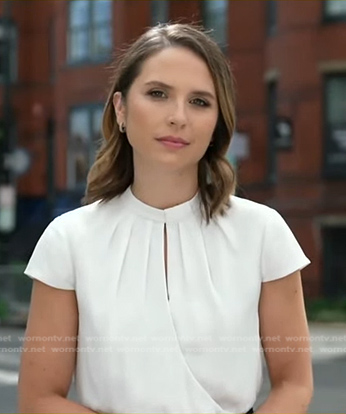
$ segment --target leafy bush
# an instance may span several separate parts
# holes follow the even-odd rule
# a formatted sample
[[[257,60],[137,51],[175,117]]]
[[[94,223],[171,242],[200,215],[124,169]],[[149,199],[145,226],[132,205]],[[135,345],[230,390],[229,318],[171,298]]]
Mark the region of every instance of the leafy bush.
[[[8,316],[9,311],[9,307],[7,302],[5,300],[1,299],[0,300],[0,323],[1,325],[1,321]]]
[[[306,300],[305,304],[307,316],[309,321],[330,322],[346,322],[346,298],[340,298],[338,299],[322,299]]]

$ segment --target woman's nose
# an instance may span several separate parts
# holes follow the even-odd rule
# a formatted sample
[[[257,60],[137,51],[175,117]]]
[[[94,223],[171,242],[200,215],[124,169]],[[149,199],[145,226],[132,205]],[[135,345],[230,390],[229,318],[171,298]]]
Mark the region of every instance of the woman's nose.
[[[176,103],[169,113],[168,120],[169,124],[173,126],[174,125],[178,127],[182,127],[186,125],[187,121],[187,117],[185,104],[183,103]]]

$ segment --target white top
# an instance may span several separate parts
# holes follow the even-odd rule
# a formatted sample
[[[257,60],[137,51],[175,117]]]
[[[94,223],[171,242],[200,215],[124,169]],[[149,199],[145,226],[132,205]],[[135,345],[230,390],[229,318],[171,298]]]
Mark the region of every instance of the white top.
[[[58,289],[76,290],[79,309],[79,337],[76,373],[77,388],[81,403],[98,412],[139,413],[245,413],[253,406],[261,385],[262,371],[259,332],[258,304],[262,283],[283,277],[306,266],[309,262],[282,217],[273,209],[235,196],[231,196],[231,207],[225,216],[219,217],[208,225],[201,220],[198,195],[189,201],[169,209],[160,210],[147,205],[135,198],[129,187],[123,194],[106,203],[97,202],[64,214],[53,221],[47,228],[38,243],[24,273]],[[164,262],[164,224],[167,228],[167,285]]]

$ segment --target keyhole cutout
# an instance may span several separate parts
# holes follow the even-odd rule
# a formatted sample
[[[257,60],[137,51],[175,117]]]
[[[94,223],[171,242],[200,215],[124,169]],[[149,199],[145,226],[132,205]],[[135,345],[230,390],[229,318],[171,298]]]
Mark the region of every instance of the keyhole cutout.
[[[166,287],[167,299],[169,300],[168,281],[168,272],[167,259],[168,255],[167,242],[167,233],[166,222],[164,225],[164,265],[165,273]]]

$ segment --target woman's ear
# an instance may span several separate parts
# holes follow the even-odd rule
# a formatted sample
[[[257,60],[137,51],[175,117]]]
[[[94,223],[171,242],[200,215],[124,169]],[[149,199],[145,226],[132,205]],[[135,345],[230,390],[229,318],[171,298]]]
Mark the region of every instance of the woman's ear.
[[[113,104],[117,120],[117,122],[119,126],[123,123],[125,122],[125,108],[124,99],[121,92],[115,92],[113,96]]]

